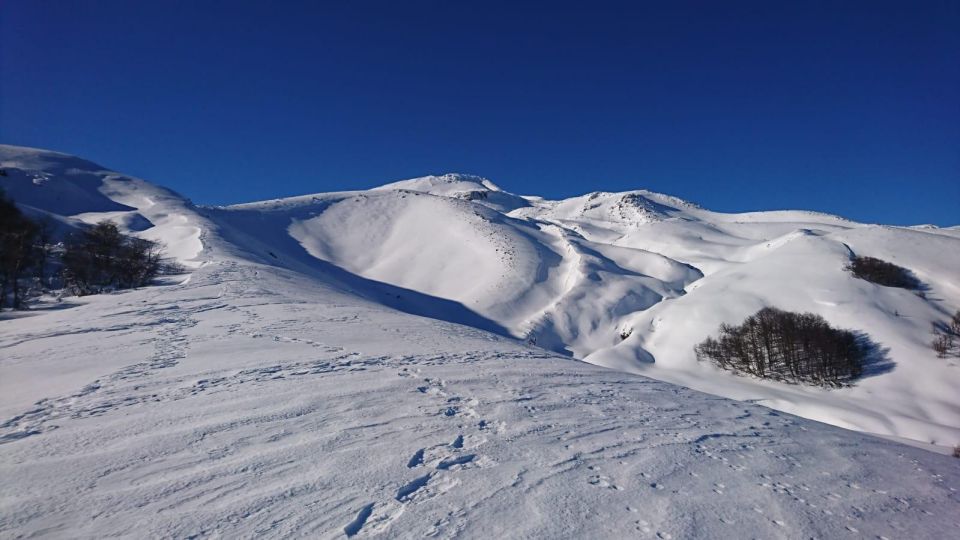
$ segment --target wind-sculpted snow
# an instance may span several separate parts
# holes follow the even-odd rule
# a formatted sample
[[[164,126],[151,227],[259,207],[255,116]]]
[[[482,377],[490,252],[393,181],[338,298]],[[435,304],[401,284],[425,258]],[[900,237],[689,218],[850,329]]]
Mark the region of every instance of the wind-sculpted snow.
[[[934,356],[928,345],[930,324],[960,306],[958,234],[952,229],[869,226],[810,212],[720,214],[653,192],[596,193],[560,202],[512,195],[479,176],[449,175],[404,181],[375,190],[311,195],[221,208],[197,208],[173,192],[62,154],[3,146],[1,184],[34,216],[49,216],[66,229],[113,218],[128,233],[162,241],[191,272],[140,290],[42,303],[0,323],[0,536],[252,537],[468,537],[951,538],[960,534],[960,470],[948,456],[800,418],[762,405],[845,427],[939,445],[940,451],[960,441],[960,365]],[[692,347],[724,323],[736,323],[763,306],[819,313],[832,323],[868,336],[884,364],[851,388],[826,390],[737,377],[695,362]],[[843,269],[852,254],[876,256],[910,269],[923,285],[921,292],[884,288],[856,278]]]
[[[720,214],[674,197],[642,190],[624,193],[597,192],[561,201],[512,195],[483,177],[453,174],[404,180],[372,190],[309,195],[219,208],[196,208],[173,193],[71,156],[15,147],[0,147],[0,156],[9,175],[2,182],[29,212],[50,216],[68,227],[112,218],[130,233],[166,243],[169,252],[189,266],[200,264],[202,251],[297,271],[372,302],[414,314],[474,326],[593,363],[647,375],[727,397],[760,400],[776,408],[840,426],[950,447],[960,441],[960,406],[954,396],[960,384],[960,367],[955,360],[935,358],[928,330],[960,307],[960,283],[952,269],[960,266],[960,238],[950,229],[864,225],[817,212],[785,211]],[[844,389],[823,390],[737,377],[696,361],[692,347],[717,332],[720,324],[735,324],[765,306],[815,313],[870,340],[887,369]],[[853,254],[879,257],[910,269],[921,283],[921,291],[885,288],[857,279],[844,269]],[[65,216],[64,193],[79,190],[87,211]]]
[[[447,174],[439,176],[430,176],[394,182],[375,188],[371,191],[397,190],[427,193],[458,199],[472,201],[499,211],[506,212],[530,206],[530,202],[525,198],[506,192],[489,180],[478,176],[458,174]]]
[[[960,283],[952,269],[960,267],[960,241],[947,230],[898,228],[862,224],[816,212],[788,211],[718,214],[674,197],[646,191],[619,193],[598,192],[557,202],[530,197],[510,212],[463,196],[478,190],[503,195],[502,189],[477,176],[446,175],[402,181],[369,191],[299,197],[222,209],[225,216],[247,211],[259,225],[257,235],[278,238],[271,246],[295,240],[288,250],[370,280],[453,301],[506,333],[541,347],[609,367],[643,374],[724,396],[760,400],[776,408],[840,426],[950,447],[960,441],[960,404],[954,396],[960,384],[960,363],[937,358],[929,344],[931,325],[960,308]],[[692,348],[726,324],[737,324],[764,306],[819,314],[834,325],[853,330],[873,343],[886,369],[847,388],[828,390],[760,381],[728,374],[696,361]],[[913,270],[924,291],[884,288],[855,278],[845,267],[853,255],[877,256]],[[415,313],[452,320],[440,313],[422,309]]]
[[[183,537],[220,536],[423,537],[714,537],[953,537],[960,526],[960,473],[954,459],[641,377],[580,363],[471,328],[406,315],[357,300],[302,275],[269,266],[213,261],[196,270],[188,283],[128,292],[75,308],[70,340],[53,340],[62,321],[41,315],[0,325],[1,366],[28,363],[38,355],[88,364],[95,351],[111,351],[115,368],[89,366],[74,378],[77,391],[49,395],[44,380],[62,376],[56,363],[21,372],[16,384],[31,387],[36,405],[25,404],[0,427],[0,533],[4,535]],[[21,335],[28,320],[32,335]]]
[[[89,212],[131,211],[135,208],[121,204],[98,191],[103,182],[103,175],[99,173],[103,168],[92,163],[69,155],[0,145],[0,168],[7,174],[3,179],[4,192],[22,205],[41,208],[55,214],[68,216]]]
[[[5,145],[0,145],[0,167],[7,175],[0,178],[0,186],[7,195],[28,209],[35,218],[50,219],[67,227],[109,219],[115,222],[129,232],[165,245],[167,253],[189,267],[204,248],[200,238],[203,227],[208,226],[195,212],[193,205],[174,192],[151,184],[142,180],[115,173],[93,163],[65,154]]]

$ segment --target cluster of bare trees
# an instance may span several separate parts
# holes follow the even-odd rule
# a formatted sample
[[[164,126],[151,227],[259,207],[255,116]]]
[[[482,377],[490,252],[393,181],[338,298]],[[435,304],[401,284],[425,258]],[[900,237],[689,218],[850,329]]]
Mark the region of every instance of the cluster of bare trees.
[[[148,240],[122,235],[114,222],[103,221],[90,228],[75,235],[66,242],[62,260],[64,285],[73,293],[79,295],[95,294],[110,289],[122,289],[139,287],[145,285],[160,273],[163,265],[162,250],[158,244]]]
[[[907,269],[877,258],[864,256],[855,256],[847,267],[858,278],[883,286],[910,289],[919,289],[921,284],[917,278]]]
[[[960,310],[958,310],[947,323],[938,322],[933,324],[933,335],[932,346],[934,350],[939,358],[946,358],[950,356],[960,357]]]
[[[833,328],[820,316],[810,313],[795,313],[767,307],[750,316],[739,326],[721,325],[719,338],[708,338],[694,348],[699,361],[709,360],[721,368],[760,377],[799,383],[807,383],[827,386],[844,384],[862,375],[868,352],[867,346],[851,331]]]
[[[6,306],[18,309],[22,306],[31,281],[35,282],[43,277],[46,268],[49,251],[49,226],[29,220],[14,203],[0,192],[0,309]]]
[[[104,221],[70,236],[58,244],[52,241],[52,227],[47,223],[37,222],[24,215],[14,203],[0,192],[0,309],[7,307],[21,310],[27,297],[38,292],[63,289],[78,295],[94,294],[110,290],[144,286],[161,273],[176,273],[182,270],[178,266],[165,260],[161,245],[147,240],[123,235],[114,222]]]

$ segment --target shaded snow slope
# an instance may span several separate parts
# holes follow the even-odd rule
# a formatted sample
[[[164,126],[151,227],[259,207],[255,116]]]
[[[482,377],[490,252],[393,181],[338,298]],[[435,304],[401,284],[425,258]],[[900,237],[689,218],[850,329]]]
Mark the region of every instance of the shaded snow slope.
[[[0,185],[7,194],[34,216],[49,216],[62,224],[79,223],[91,224],[106,219],[113,220],[127,233],[165,244],[167,254],[187,266],[194,266],[203,248],[201,233],[206,225],[189,202],[176,193],[141,180],[108,170],[91,162],[60,153],[0,144],[0,169],[5,170],[6,176],[0,178]]]

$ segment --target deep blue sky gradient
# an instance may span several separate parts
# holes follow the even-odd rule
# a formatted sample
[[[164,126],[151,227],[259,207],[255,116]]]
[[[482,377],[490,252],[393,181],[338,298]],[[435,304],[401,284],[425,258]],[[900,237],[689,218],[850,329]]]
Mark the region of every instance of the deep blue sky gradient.
[[[676,195],[720,211],[791,208],[820,210],[870,222],[959,224],[960,213],[960,1],[850,2],[528,2],[372,1],[326,2],[7,0],[0,7],[0,142],[62,150],[171,187],[203,204],[231,203],[315,192],[369,187],[402,178],[453,171],[485,175],[512,192],[559,198],[597,190],[650,189]]]

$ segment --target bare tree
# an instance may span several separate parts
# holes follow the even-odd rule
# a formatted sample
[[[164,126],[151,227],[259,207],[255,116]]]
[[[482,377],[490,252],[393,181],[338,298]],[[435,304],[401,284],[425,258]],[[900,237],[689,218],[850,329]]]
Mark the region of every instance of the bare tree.
[[[824,385],[840,385],[861,375],[867,351],[853,332],[833,328],[820,316],[810,313],[793,313],[767,307],[750,316],[739,326],[721,324],[719,339],[709,337],[694,348],[698,360],[707,360],[724,369],[764,378]]]
[[[945,323],[937,321],[932,324],[932,331],[933,337],[931,345],[939,358],[946,358],[950,356],[960,357],[960,309],[951,318],[949,322]]]
[[[0,193],[0,309],[11,295],[10,306],[14,309],[21,309],[24,299],[24,287],[22,281],[35,266],[43,264],[42,255],[36,248],[40,227],[24,215],[15,204],[2,193]]]
[[[64,281],[75,294],[82,295],[99,293],[111,288],[119,289],[140,287],[147,284],[161,272],[163,264],[162,249],[159,244],[148,240],[122,235],[116,225],[109,221],[103,221],[73,237],[67,241],[63,258],[64,273]]]

